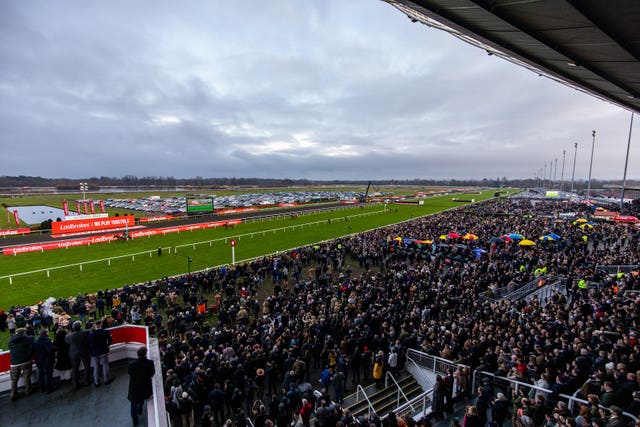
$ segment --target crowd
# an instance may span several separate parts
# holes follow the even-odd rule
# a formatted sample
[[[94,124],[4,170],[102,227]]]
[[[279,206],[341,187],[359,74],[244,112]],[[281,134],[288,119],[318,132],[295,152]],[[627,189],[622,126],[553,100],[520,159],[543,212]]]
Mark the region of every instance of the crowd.
[[[17,327],[39,328],[65,331],[63,312],[105,319],[105,323],[143,323],[153,328],[159,342],[167,410],[175,426],[246,425],[249,417],[255,426],[310,425],[312,418],[317,426],[386,425],[415,425],[413,419],[390,416],[355,419],[340,403],[356,384],[379,383],[384,370],[402,370],[408,349],[415,349],[471,367],[450,374],[459,395],[478,396],[462,422],[464,426],[500,425],[511,416],[512,424],[525,427],[606,425],[619,421],[622,409],[637,416],[640,412],[638,320],[638,276],[629,274],[610,276],[595,267],[602,264],[640,264],[640,233],[632,227],[601,222],[586,228],[570,220],[557,219],[557,214],[569,210],[587,218],[593,210],[584,204],[524,199],[507,199],[478,204],[258,260],[251,263],[187,275],[56,302],[50,320],[39,309],[9,310]],[[557,292],[547,301],[512,302],[492,298],[498,290],[552,277],[559,277],[568,293]],[[497,391],[490,383],[471,391],[470,373],[476,370],[538,386]],[[576,392],[590,403],[571,413],[560,395]],[[515,232],[538,242],[527,249],[502,236]],[[472,232],[478,239],[446,238],[452,231],[461,236]],[[537,240],[550,232],[562,237],[552,240]],[[0,318],[0,328],[12,325]],[[436,408],[436,416],[449,410]],[[216,313],[211,322],[206,314]]]

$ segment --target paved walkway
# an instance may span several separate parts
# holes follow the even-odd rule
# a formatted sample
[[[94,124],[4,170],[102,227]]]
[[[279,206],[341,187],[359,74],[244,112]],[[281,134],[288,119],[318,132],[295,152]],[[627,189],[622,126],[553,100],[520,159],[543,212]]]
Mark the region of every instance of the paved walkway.
[[[8,392],[0,395],[0,426],[13,427],[89,426],[98,427],[133,426],[130,416],[130,404],[127,399],[128,381],[127,366],[130,360],[123,360],[111,363],[111,375],[116,378],[111,384],[98,387],[86,386],[75,392],[70,384],[64,384],[49,395],[41,394],[36,383],[31,395],[27,397],[22,397],[12,403]],[[140,426],[146,426],[146,412],[140,419]]]

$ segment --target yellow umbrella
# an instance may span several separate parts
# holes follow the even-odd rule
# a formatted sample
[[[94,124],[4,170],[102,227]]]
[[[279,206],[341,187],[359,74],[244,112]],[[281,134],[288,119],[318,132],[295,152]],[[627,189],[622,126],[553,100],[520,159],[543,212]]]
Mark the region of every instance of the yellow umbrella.
[[[585,223],[581,225],[580,224],[579,228],[584,229],[588,228],[589,229],[593,229],[594,227],[593,225],[588,223]]]
[[[447,238],[447,236],[445,235],[440,235],[439,238],[441,240],[446,240]]]
[[[573,223],[574,225],[588,222],[588,220],[584,218],[580,218],[576,220]]]
[[[525,239],[520,242],[519,243],[520,246],[535,246],[536,244],[535,242],[527,239]]]
[[[463,236],[463,239],[468,240],[474,241],[478,239],[478,236],[474,234],[470,233],[468,233]]]

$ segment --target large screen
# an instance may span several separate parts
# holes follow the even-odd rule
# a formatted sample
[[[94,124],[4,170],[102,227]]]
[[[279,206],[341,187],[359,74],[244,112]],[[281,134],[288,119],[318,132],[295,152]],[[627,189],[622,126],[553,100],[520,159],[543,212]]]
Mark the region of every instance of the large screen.
[[[188,196],[186,199],[187,203],[187,213],[191,213],[212,212],[214,209],[213,197],[192,197]]]

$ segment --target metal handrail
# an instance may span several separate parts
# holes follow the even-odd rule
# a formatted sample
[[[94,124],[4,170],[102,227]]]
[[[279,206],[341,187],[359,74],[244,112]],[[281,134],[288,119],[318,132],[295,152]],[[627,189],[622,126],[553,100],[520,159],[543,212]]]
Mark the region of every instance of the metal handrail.
[[[391,373],[391,372],[387,371],[385,375],[385,389],[388,385],[388,378],[391,378],[394,383],[396,386],[398,391],[397,396],[397,402],[396,406],[399,407],[400,405],[400,395],[404,396],[405,401],[409,402],[409,400],[406,395],[403,391],[398,383]]]
[[[423,370],[414,359],[407,355],[407,360],[411,362],[417,369],[417,370],[424,380],[425,380],[426,384],[430,385],[432,388],[434,384],[433,382],[423,371]]]
[[[524,387],[544,392],[545,393],[553,393],[553,391],[528,383],[500,376],[484,371],[474,371],[472,385],[473,383],[473,390],[476,390],[476,378],[478,374],[500,380],[509,383],[514,384],[516,393],[518,392],[520,387]],[[558,396],[569,401],[569,408],[573,408],[573,402],[577,402],[589,404],[589,401],[576,397],[576,392],[574,395],[570,395],[559,393]],[[639,420],[637,417],[627,412],[623,411],[623,415],[631,419],[635,422]],[[609,408],[602,405],[598,405],[599,408],[607,409]]]
[[[410,401],[396,408],[395,412],[398,417],[404,415],[405,411],[410,407],[413,412],[417,412],[414,406],[422,407],[422,413],[426,415],[427,407],[427,399],[433,392],[433,388],[431,388],[417,396]],[[416,403],[421,401],[421,405],[416,405]]]
[[[361,391],[364,397],[364,400],[366,400],[368,405],[368,417],[372,416],[371,415],[372,410],[375,415],[377,413],[376,412],[364,389],[360,384],[357,385],[356,398],[356,402],[358,403],[360,402],[359,395]]]

